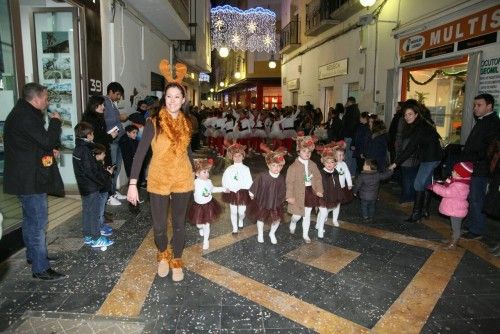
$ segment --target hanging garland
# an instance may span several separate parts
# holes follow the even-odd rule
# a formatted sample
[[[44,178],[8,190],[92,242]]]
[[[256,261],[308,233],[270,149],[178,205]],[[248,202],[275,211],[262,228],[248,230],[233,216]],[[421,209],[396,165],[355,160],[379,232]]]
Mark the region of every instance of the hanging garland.
[[[420,85],[425,85],[435,79],[437,75],[441,74],[448,77],[458,77],[463,75],[467,73],[467,70],[464,70],[456,72],[447,72],[443,70],[439,69],[438,69],[426,80],[422,82],[416,80],[410,71],[408,76],[407,83],[407,91],[410,91],[410,78],[415,84]]]

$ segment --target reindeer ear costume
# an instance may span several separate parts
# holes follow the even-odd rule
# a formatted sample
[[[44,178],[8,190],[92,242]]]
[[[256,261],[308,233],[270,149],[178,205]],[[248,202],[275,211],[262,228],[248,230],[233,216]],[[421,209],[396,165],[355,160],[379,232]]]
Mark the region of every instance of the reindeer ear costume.
[[[155,242],[158,249],[158,275],[163,277],[169,274],[169,268],[172,268],[172,280],[177,281],[184,279],[182,270],[183,264],[181,258],[184,245],[184,226],[188,203],[194,188],[193,170],[188,155],[188,148],[192,131],[189,119],[184,113],[177,110],[168,110],[164,104],[159,112],[148,118],[144,129],[143,136],[135,156],[131,173],[131,179],[137,179],[145,156],[150,145],[153,153],[149,168],[147,190],[150,194],[150,200]],[[177,78],[173,78],[168,61],[162,60],[159,67],[161,72],[168,81],[165,92],[170,91],[174,94],[180,93],[185,100],[184,87],[180,84],[187,71],[186,65],[182,64],[175,64]],[[172,242],[173,254],[168,248],[167,219],[170,206],[172,210],[172,217],[173,231]]]

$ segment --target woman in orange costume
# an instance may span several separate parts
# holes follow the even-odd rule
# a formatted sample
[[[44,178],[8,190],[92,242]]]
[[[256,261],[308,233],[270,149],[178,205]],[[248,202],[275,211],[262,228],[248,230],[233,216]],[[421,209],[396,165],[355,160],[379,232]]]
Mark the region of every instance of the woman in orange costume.
[[[153,115],[147,120],[139,146],[134,158],[127,197],[128,201],[135,206],[139,201],[137,186],[137,181],[144,157],[150,145],[153,152],[149,168],[147,190],[149,192],[155,243],[158,249],[158,276],[163,277],[167,276],[171,267],[173,281],[180,281],[184,279],[182,258],[185,236],[185,219],[189,201],[194,187],[194,180],[192,166],[188,154],[188,148],[192,132],[189,118],[180,110],[186,101],[184,88],[177,81],[166,84],[165,91],[165,104],[157,114]],[[167,224],[168,210],[171,205],[172,211],[173,235],[172,240],[173,255],[168,248]]]

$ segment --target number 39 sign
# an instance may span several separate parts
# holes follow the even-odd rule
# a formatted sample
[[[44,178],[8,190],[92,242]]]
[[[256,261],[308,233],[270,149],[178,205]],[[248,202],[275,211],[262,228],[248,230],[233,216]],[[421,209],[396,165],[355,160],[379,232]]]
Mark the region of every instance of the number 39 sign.
[[[102,93],[102,82],[101,80],[89,78],[89,91],[90,95],[101,95]]]

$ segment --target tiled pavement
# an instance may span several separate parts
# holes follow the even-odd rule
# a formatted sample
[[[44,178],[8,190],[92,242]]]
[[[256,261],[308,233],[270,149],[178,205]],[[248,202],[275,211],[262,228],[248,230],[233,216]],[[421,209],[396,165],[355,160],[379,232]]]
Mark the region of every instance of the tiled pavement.
[[[114,239],[117,243],[104,252],[81,246],[80,216],[49,232],[49,249],[61,257],[55,268],[69,275],[68,279],[52,283],[33,281],[22,250],[0,265],[0,331],[30,333],[131,333],[135,332],[154,333],[357,333],[362,332],[393,333],[497,333],[500,324],[500,262],[488,256],[479,242],[468,242],[457,252],[440,251],[441,230],[447,226],[446,219],[433,214],[433,220],[424,224],[407,224],[401,222],[406,213],[394,202],[394,185],[386,184],[379,203],[377,220],[368,227],[360,222],[358,202],[341,208],[341,228],[328,225],[324,240],[318,240],[311,229],[312,244],[306,246],[300,237],[300,226],[295,235],[290,235],[286,224],[277,229],[278,245],[258,244],[255,237],[255,226],[248,222],[238,237],[232,237],[227,211],[212,230],[210,251],[202,254],[197,229],[188,225],[185,257],[188,268],[184,282],[173,284],[170,278],[159,278],[155,274],[154,247],[148,235],[151,228],[149,209],[145,204],[139,213],[129,211],[126,205],[111,209],[116,219]],[[144,250],[150,259],[137,274],[137,253]],[[247,160],[253,172],[263,169],[262,157]],[[220,175],[213,175],[214,184],[220,183]],[[126,316],[116,316],[115,310],[123,310]]]

